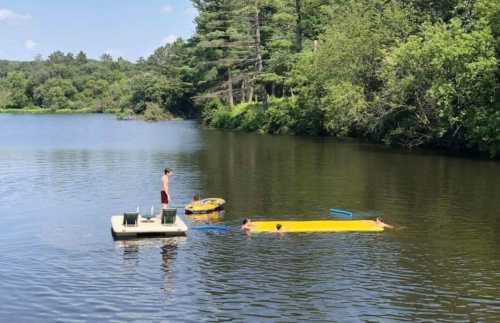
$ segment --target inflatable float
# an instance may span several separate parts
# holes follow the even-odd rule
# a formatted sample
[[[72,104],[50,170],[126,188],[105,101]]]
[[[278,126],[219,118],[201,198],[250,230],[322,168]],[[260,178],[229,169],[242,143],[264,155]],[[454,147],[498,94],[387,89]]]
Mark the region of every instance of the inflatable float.
[[[197,201],[189,203],[185,207],[185,214],[201,214],[210,213],[218,211],[223,210],[225,204],[225,200],[221,198],[208,198]]]
[[[277,232],[276,226],[281,223],[281,232],[293,233],[298,232],[304,233],[305,232],[377,232],[384,231],[384,228],[376,223],[375,221],[369,220],[317,220],[313,221],[255,221],[251,223],[250,232],[258,233],[273,232]]]

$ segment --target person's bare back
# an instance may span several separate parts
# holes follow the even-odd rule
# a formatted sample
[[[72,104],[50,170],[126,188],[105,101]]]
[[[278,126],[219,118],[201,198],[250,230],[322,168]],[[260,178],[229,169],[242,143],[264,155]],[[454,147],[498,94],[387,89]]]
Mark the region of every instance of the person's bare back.
[[[169,178],[172,174],[172,172],[169,168],[165,168],[164,173],[164,174],[161,178],[161,199],[162,209],[164,209],[168,208],[168,203],[170,202],[169,187]]]

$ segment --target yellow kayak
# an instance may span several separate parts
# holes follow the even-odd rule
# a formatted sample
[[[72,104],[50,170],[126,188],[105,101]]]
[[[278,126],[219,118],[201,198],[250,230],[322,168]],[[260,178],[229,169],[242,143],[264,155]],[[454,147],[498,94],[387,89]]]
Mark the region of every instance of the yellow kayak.
[[[209,213],[217,211],[223,210],[225,204],[225,200],[221,198],[209,198],[205,199],[190,203],[185,206],[185,214],[200,214]]]
[[[372,220],[319,220],[317,221],[256,221],[251,223],[250,232],[260,233],[263,232],[277,232],[276,227],[279,223],[282,226],[280,232],[377,232],[384,231],[383,227],[376,224],[376,222]]]

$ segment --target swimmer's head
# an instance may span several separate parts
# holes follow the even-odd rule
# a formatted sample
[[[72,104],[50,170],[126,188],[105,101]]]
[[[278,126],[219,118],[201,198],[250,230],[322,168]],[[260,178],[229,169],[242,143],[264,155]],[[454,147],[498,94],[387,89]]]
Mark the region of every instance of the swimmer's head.
[[[242,223],[244,225],[248,223],[250,223],[250,219],[249,218],[245,218]]]
[[[277,224],[276,226],[276,230],[279,231],[281,230],[282,226],[281,224]]]

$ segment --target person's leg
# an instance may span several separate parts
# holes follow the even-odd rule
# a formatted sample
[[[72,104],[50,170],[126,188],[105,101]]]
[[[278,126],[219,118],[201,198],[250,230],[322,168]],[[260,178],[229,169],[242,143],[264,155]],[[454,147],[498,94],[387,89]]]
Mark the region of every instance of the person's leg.
[[[168,197],[166,193],[164,192],[166,191],[161,191],[161,197],[162,209],[164,209],[168,208]]]

